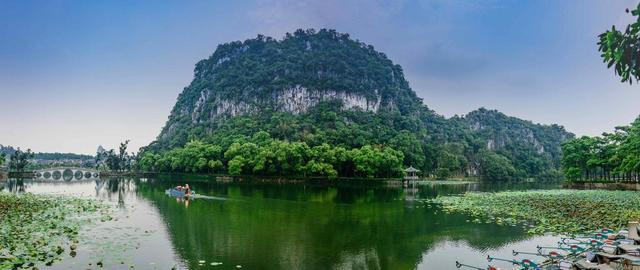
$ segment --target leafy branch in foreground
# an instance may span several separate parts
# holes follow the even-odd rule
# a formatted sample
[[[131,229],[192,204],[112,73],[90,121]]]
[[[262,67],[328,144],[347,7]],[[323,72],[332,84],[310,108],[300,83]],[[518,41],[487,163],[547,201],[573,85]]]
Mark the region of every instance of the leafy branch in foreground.
[[[640,81],[640,39],[639,35],[640,31],[640,3],[637,8],[631,11],[627,9],[626,12],[631,14],[636,17],[636,21],[626,27],[624,32],[617,30],[614,26],[609,30],[599,35],[599,39],[598,44],[601,55],[608,68],[614,67],[615,74],[621,77],[623,83],[628,81],[631,85],[633,80]]]

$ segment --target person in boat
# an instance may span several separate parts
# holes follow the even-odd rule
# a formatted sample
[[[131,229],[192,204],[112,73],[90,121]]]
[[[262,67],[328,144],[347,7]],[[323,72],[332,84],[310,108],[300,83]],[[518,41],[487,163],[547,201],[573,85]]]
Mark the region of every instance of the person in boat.
[[[191,190],[188,184],[186,184],[184,188],[185,194],[186,195],[191,195]]]

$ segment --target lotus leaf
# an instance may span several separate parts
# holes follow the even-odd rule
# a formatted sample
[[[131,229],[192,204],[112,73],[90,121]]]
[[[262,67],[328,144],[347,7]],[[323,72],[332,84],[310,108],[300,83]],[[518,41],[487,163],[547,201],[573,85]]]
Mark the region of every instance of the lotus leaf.
[[[83,215],[96,212],[101,208],[101,204],[93,200],[46,195],[0,193],[0,248],[0,269],[15,269],[43,264],[50,265],[59,260],[70,247],[76,240],[80,226],[88,223],[88,216]]]
[[[581,190],[548,190],[544,191],[508,191],[492,193],[467,193],[461,196],[446,196],[438,197],[430,201],[438,204],[447,212],[462,212],[473,216],[473,223],[492,222],[502,225],[522,225],[528,228],[528,232],[532,234],[543,234],[547,233],[558,234],[584,233],[602,228],[622,229],[630,220],[640,220],[640,192],[630,191]]]

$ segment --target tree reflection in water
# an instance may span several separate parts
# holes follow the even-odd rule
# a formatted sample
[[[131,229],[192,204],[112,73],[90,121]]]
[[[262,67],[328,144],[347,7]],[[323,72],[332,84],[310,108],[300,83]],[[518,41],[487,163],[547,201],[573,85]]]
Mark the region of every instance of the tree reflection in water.
[[[200,269],[199,260],[214,261],[256,269],[333,269],[352,268],[375,269],[411,269],[421,263],[422,255],[444,241],[465,241],[472,248],[479,251],[496,248],[528,238],[521,228],[469,223],[467,216],[446,214],[434,207],[405,199],[405,192],[403,188],[348,186],[344,187],[326,186],[274,184],[219,184],[208,182],[196,182],[190,183],[200,194],[229,198],[225,201],[217,200],[196,199],[190,202],[189,208],[184,207],[186,201],[179,201],[166,195],[163,191],[175,184],[170,181],[152,181],[138,185],[138,194],[152,202],[157,208],[166,225],[170,237],[176,251],[190,267]],[[447,194],[466,191],[469,187],[437,186],[421,186],[414,196],[434,196],[440,191]]]
[[[135,196],[136,190],[136,181],[131,178],[109,178],[107,179],[99,179],[95,180],[96,185],[95,188],[95,195],[97,198],[106,199],[112,201],[114,196],[117,196],[117,206],[120,208],[125,208],[128,197]]]
[[[11,193],[24,193],[26,190],[25,180],[26,179],[9,179],[4,182],[4,184],[0,190],[1,191],[4,189]],[[26,181],[30,181],[28,180],[26,180]]]

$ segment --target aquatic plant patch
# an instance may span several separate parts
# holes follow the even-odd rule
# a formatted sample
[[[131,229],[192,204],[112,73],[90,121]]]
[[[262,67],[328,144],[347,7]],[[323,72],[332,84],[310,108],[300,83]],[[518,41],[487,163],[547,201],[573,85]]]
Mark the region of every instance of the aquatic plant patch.
[[[32,268],[43,264],[50,265],[61,258],[65,252],[74,256],[76,251],[78,232],[82,225],[89,224],[91,213],[96,213],[103,209],[100,203],[93,200],[45,195],[0,193],[0,269],[11,269]]]
[[[506,225],[524,225],[528,227],[528,232],[532,234],[543,234],[547,233],[558,234],[584,233],[606,227],[614,229],[620,229],[625,227],[629,220],[640,220],[640,192],[630,191],[579,190],[547,190],[543,191],[510,191],[491,193],[467,193],[461,196],[446,196],[438,197],[429,201],[441,205],[444,212],[458,212],[473,215],[473,222],[491,222]]]

